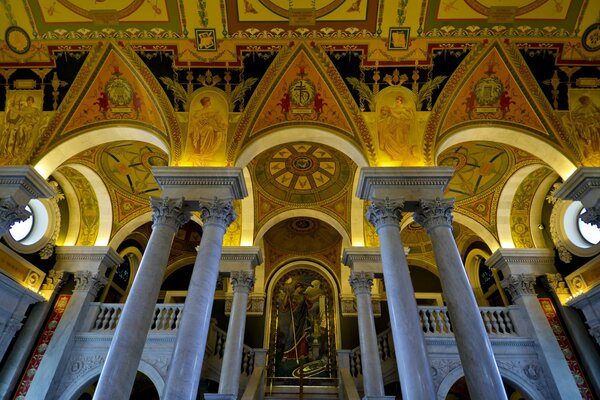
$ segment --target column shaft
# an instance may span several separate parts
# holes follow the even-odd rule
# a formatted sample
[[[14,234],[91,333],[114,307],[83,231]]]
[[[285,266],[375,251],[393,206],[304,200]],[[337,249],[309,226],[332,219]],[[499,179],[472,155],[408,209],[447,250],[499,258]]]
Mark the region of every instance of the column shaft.
[[[224,352],[218,393],[232,395],[237,398],[239,387],[241,366],[243,351],[247,307],[249,291],[254,282],[253,273],[244,271],[237,273],[232,273],[232,281],[234,289],[234,293]]]
[[[384,390],[380,358],[371,300],[371,289],[373,277],[373,273],[359,273],[353,272],[350,278],[350,282],[355,293],[358,319],[359,338],[361,353],[361,362],[363,377],[364,394],[368,397],[384,396]]]
[[[421,202],[422,211],[414,215],[415,220],[425,228],[430,236],[440,277],[441,284],[451,320],[457,346],[470,395],[473,399],[484,399],[489,400],[496,399],[507,400],[506,394],[485,327],[457,247],[451,230],[453,200],[438,200],[433,202],[425,201]]]
[[[185,302],[183,315],[179,327],[172,358],[168,370],[168,374],[162,398],[166,400],[191,400],[196,399],[210,324],[210,320],[218,275],[224,235],[227,227],[234,220],[236,215],[230,202],[225,202],[216,201],[203,209],[204,230],[199,248]]]
[[[131,289],[118,323],[94,396],[94,400],[128,400],[131,393],[148,332],[152,322],[155,307],[174,237],[180,225],[189,218],[189,214],[183,211],[183,200],[152,199],[152,204],[154,211],[154,221],[153,229]]]
[[[423,333],[412,284],[398,226],[391,226],[387,225],[378,229],[384,278],[391,325],[403,399],[435,399],[435,393]]]
[[[379,237],[382,266],[395,351],[403,399],[435,399],[435,392],[420,319],[418,313],[414,292],[400,235],[400,221],[403,202],[386,199],[385,201],[373,201],[367,212],[367,218],[375,227]]]

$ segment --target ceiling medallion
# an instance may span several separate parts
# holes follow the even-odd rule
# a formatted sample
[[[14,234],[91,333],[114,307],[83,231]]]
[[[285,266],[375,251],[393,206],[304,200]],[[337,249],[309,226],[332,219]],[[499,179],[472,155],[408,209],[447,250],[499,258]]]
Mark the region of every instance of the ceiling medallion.
[[[297,79],[293,81],[289,87],[288,92],[289,97],[292,104],[299,107],[308,107],[309,112],[313,111],[312,110],[311,106],[316,94],[316,89],[314,83],[310,80],[306,78],[302,77]]]
[[[30,38],[26,31],[22,28],[17,26],[10,26],[5,33],[5,40],[10,50],[17,54],[24,54],[28,52],[30,48],[31,44]]]
[[[294,218],[289,223],[289,228],[294,231],[300,233],[304,234],[316,231],[318,227],[318,225],[314,219],[304,218]]]
[[[594,23],[587,28],[584,32],[582,36],[582,45],[584,49],[590,52],[595,52],[600,50],[600,23]]]

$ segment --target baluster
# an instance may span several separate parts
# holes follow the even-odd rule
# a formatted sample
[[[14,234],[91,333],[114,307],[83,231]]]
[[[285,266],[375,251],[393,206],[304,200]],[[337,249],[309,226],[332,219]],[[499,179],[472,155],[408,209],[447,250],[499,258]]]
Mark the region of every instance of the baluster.
[[[102,326],[101,328],[103,331],[110,330],[110,324],[115,313],[115,308],[113,307],[108,306],[107,308],[106,306],[106,311],[104,314],[104,318],[102,321]]]
[[[104,306],[102,305],[100,305],[98,313],[94,326],[93,330],[100,330],[102,326],[102,323],[104,318],[104,314],[106,310]]]
[[[437,333],[442,334],[449,332],[448,331],[446,324],[446,315],[444,311],[445,310],[438,309],[432,312],[434,312],[434,317],[436,322],[435,327],[433,333]]]
[[[181,319],[182,309],[183,311],[183,306],[178,306],[177,309],[177,314],[175,318],[175,324],[174,329],[178,329],[179,324]]]
[[[509,334],[513,335],[515,334],[515,330],[514,326],[512,322],[512,318],[510,312],[511,311],[506,311],[502,312],[504,313],[507,329]]]
[[[113,308],[113,312],[110,320],[109,323],[108,329],[113,330],[115,330],[122,312],[122,308],[119,306]]]
[[[445,328],[444,331],[446,333],[453,333],[452,324],[448,314],[447,309],[441,309],[442,319],[444,323]]]
[[[383,346],[385,356],[384,360],[390,357],[390,350],[389,346],[388,337],[387,335],[382,335],[381,338],[382,344],[382,348]]]
[[[508,333],[506,327],[506,325],[504,321],[504,316],[502,311],[500,310],[495,310],[494,313],[496,316],[496,320],[498,321],[499,329],[499,333],[506,334]]]
[[[489,314],[491,321],[494,333],[500,333],[498,321],[496,314],[492,311],[493,312],[489,312]]]
[[[489,334],[493,333],[492,330],[492,326],[489,315],[487,314],[489,314],[487,310],[481,310],[481,314],[484,324],[487,333]]]

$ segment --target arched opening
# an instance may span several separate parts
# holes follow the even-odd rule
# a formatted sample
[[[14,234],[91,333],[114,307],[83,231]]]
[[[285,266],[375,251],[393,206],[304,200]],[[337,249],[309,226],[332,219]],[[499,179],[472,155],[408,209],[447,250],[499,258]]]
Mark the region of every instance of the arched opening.
[[[159,400],[160,396],[156,387],[152,380],[145,374],[139,371],[138,371],[136,375],[132,391],[129,400]],[[76,400],[92,400],[96,387],[97,383],[97,377],[94,382],[86,387],[86,388],[72,399]]]

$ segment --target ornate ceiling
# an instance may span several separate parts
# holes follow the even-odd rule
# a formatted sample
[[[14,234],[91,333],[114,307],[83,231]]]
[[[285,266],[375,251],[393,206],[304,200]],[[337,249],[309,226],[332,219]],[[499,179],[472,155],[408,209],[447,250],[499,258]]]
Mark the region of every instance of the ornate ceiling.
[[[148,210],[146,197],[158,191],[148,169],[152,165],[235,165],[242,156],[256,148],[248,165],[253,184],[253,235],[283,211],[306,209],[325,213],[352,237],[352,186],[358,163],[376,166],[409,165],[451,165],[458,170],[447,192],[457,198],[457,211],[498,240],[497,216],[500,194],[512,176],[523,167],[540,164],[540,170],[527,176],[511,206],[514,242],[523,247],[532,244],[531,235],[522,233],[522,199],[530,199],[551,171],[560,172],[547,153],[560,153],[572,166],[600,164],[600,148],[593,139],[595,131],[579,121],[593,120],[589,105],[600,105],[600,87],[598,42],[600,2],[580,0],[517,0],[501,5],[492,0],[367,1],[363,0],[85,0],[6,0],[0,8],[0,30],[6,34],[0,44],[1,164],[38,163],[49,153],[82,137],[94,144],[83,153],[69,155],[59,173],[75,187],[81,207],[91,186],[72,165],[83,165],[95,171],[106,184],[113,211],[113,233]],[[455,140],[464,131],[482,127],[508,130],[519,140],[495,142],[494,133]],[[94,242],[93,220],[100,214],[92,212],[79,242]],[[241,218],[225,240],[228,245],[239,244],[242,230]],[[145,131],[153,144],[128,137],[135,130]],[[366,223],[364,242],[372,245],[374,234]],[[319,144],[310,139],[315,132],[332,139]],[[128,130],[116,131],[110,138],[103,130],[117,126]],[[344,146],[336,147],[336,139],[342,139]],[[283,142],[279,136],[292,131]]]

